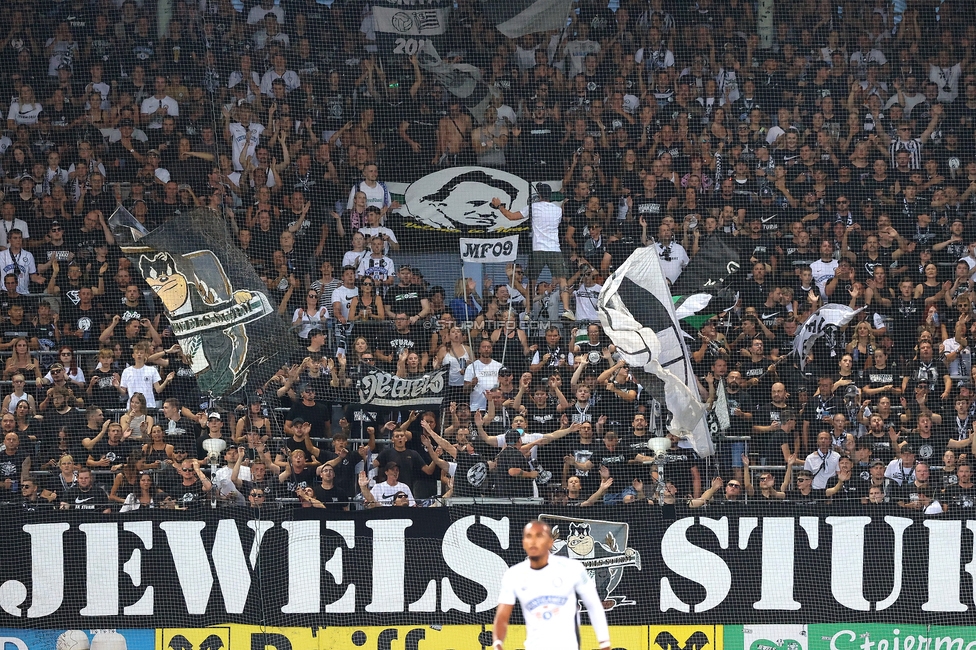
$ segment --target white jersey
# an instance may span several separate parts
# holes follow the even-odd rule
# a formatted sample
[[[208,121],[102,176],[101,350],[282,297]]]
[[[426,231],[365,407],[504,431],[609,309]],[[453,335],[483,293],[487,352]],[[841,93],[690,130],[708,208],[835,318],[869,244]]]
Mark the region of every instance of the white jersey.
[[[260,137],[264,130],[264,126],[258,123],[252,122],[248,127],[244,127],[241,123],[237,122],[229,124],[228,129],[232,137],[232,163],[235,170],[240,171],[244,168],[240,161],[242,151],[246,150],[246,156],[253,159],[256,147],[260,141]]]
[[[526,627],[525,650],[539,650],[555,648],[579,650],[579,619],[577,613],[577,600],[581,600],[586,607],[598,642],[609,642],[609,633],[605,613],[594,582],[581,562],[560,556],[550,555],[547,565],[541,569],[532,569],[527,559],[509,568],[503,576],[498,599],[499,604],[514,605],[517,599],[521,605]]]
[[[349,288],[341,285],[333,291],[331,299],[332,304],[340,303],[340,312],[343,318],[349,319],[349,309],[352,299],[360,294],[357,287]]]

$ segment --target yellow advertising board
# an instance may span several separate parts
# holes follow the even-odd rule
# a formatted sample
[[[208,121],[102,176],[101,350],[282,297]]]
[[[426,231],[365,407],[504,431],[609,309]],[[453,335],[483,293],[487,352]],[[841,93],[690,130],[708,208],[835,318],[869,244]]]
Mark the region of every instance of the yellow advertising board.
[[[166,628],[156,630],[156,650],[410,650],[487,650],[491,643],[491,627],[474,625],[460,626],[421,626],[294,628],[279,628],[243,625],[228,625],[205,628]],[[615,650],[724,650],[722,626],[611,626],[611,638]],[[510,626],[505,645],[506,650],[523,650],[525,634],[524,626]],[[599,648],[591,627],[583,627],[581,650],[595,650]]]

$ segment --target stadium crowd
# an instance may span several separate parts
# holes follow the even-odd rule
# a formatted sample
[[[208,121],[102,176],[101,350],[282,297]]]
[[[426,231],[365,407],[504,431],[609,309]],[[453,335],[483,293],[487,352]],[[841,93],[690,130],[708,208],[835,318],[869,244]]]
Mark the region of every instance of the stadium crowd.
[[[506,39],[481,14],[475,0],[457,0],[445,60],[477,66],[495,95],[477,115],[427,75],[417,57],[378,54],[367,4],[359,2],[180,0],[162,23],[151,1],[17,0],[0,5],[0,99],[8,115],[0,150],[4,190],[0,212],[0,349],[4,357],[0,501],[29,509],[187,507],[211,501],[262,508],[277,502],[323,508],[441,505],[444,497],[540,499],[574,506],[687,502],[690,508],[749,502],[889,504],[930,514],[972,507],[975,403],[971,347],[976,259],[976,25],[964,2],[804,1],[777,4],[767,43],[760,39],[753,4],[739,0],[621,0],[615,11],[599,0],[578,0],[565,30]],[[207,401],[152,292],[117,245],[107,220],[121,204],[149,230],[193,209],[225,222],[294,330],[296,352],[266,385],[243,398]],[[685,326],[702,394],[730,425],[715,432],[719,455],[700,459],[686,440],[672,439],[662,482],[647,443],[669,419],[621,359],[598,322],[596,303],[604,279],[640,246],[654,247],[672,284],[714,239],[739,255],[735,307]],[[397,262],[397,256],[425,252],[404,230],[387,182],[466,164],[544,175],[562,188],[541,184],[532,207],[490,202],[505,219],[531,218],[532,254],[481,281],[461,276],[453,287],[428,286],[423,269]],[[357,381],[375,371],[410,379],[446,366],[449,387],[441,409],[375,408],[358,403]],[[798,327],[827,302],[860,309],[851,324],[818,340],[806,359],[790,354]],[[208,438],[227,441],[218,459],[205,449]]]

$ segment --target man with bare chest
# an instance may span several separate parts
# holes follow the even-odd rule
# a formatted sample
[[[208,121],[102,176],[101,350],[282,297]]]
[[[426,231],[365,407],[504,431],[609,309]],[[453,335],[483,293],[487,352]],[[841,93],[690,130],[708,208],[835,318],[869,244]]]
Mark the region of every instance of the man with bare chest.
[[[470,115],[463,111],[461,103],[457,98],[451,98],[449,105],[448,114],[440,119],[438,126],[436,149],[434,158],[430,163],[435,166],[447,166],[468,164],[470,155],[470,135],[472,127],[472,120]]]

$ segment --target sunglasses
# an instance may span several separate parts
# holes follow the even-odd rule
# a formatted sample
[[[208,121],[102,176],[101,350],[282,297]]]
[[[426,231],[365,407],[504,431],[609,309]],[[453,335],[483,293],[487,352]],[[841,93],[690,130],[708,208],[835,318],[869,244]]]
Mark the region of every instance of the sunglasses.
[[[731,482],[727,484],[729,488],[741,489],[741,485],[737,483],[733,483]]]

